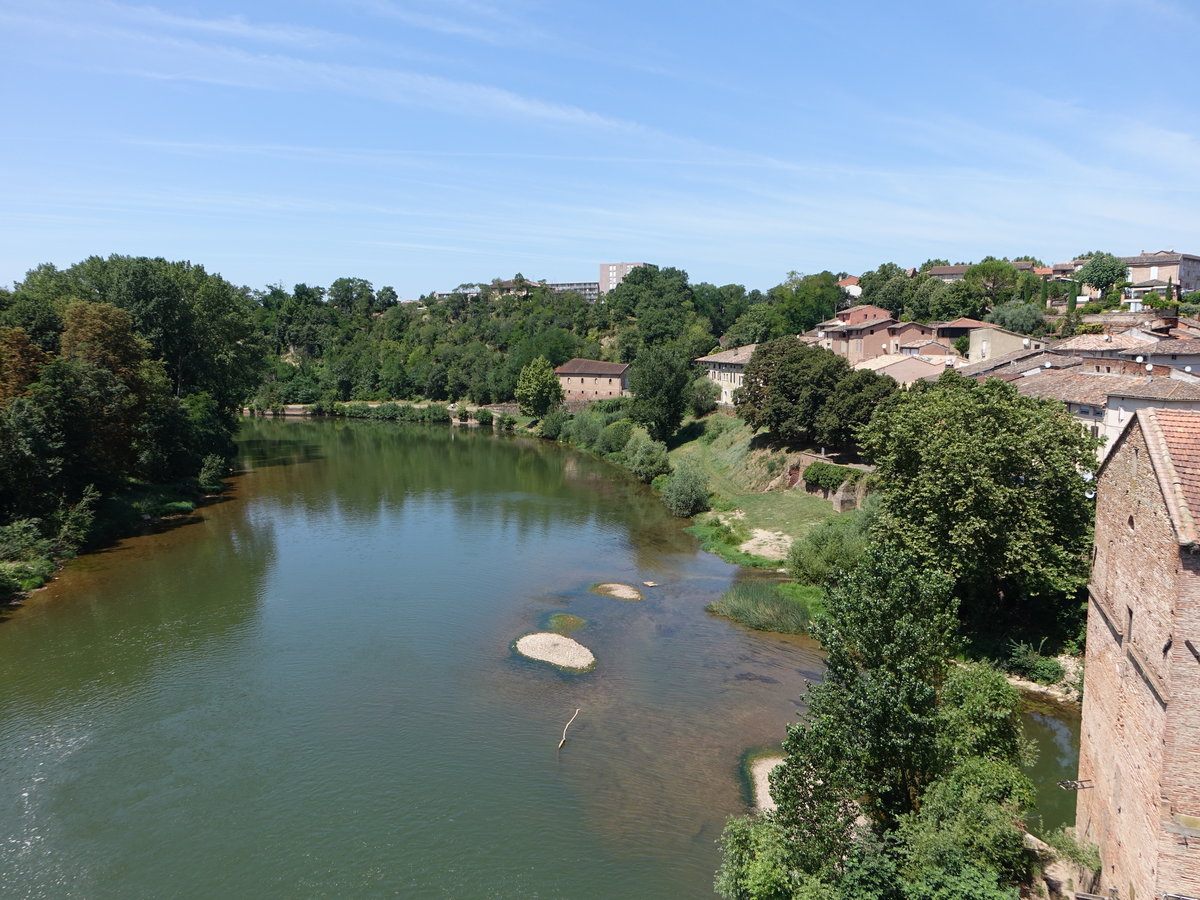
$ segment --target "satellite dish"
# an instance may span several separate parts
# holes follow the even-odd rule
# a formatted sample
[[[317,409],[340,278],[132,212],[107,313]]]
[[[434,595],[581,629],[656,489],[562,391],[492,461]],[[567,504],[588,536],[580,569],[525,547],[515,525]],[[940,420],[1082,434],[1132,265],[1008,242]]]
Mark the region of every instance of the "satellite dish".
[[[1192,367],[1189,365],[1185,366],[1184,367],[1184,371],[1189,373],[1192,371]]]
[[[1138,356],[1137,356],[1135,361],[1140,364],[1144,362],[1144,357],[1140,355]]]
[[[1153,365],[1151,364],[1146,364],[1145,368],[1147,372],[1153,372]]]
[[[1086,490],[1085,493],[1085,497],[1090,500],[1094,499],[1097,493],[1093,490]]]

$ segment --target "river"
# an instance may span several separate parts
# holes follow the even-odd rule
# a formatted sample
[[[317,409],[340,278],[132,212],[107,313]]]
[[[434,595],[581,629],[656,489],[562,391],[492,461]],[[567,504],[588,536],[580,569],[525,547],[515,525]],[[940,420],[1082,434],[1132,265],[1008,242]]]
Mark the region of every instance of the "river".
[[[776,745],[802,708],[805,682],[821,676],[820,654],[811,640],[758,634],[705,614],[704,607],[740,576],[738,570],[703,552],[647,490],[600,460],[541,442],[451,429],[375,422],[246,421],[240,441],[243,470],[226,497],[167,529],[81,558],[0,625],[0,838],[4,845],[0,895],[19,897],[403,896],[408,897],[710,897],[722,822],[748,807],[741,762],[745,752]],[[571,675],[514,655],[510,644],[560,611],[588,620],[575,636],[596,653],[595,672]],[[588,590],[600,581],[657,582],[640,602],[624,602]],[[561,752],[555,748],[574,709],[582,709]]]

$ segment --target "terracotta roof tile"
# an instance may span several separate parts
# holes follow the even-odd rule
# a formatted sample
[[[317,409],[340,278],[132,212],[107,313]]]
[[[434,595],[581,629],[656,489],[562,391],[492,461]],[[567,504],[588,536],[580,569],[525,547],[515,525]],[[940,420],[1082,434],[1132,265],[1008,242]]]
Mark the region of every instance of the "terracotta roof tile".
[[[1125,351],[1122,355],[1150,354],[1157,356],[1165,354],[1200,354],[1200,339],[1175,339],[1156,342],[1153,346]]]
[[[629,364],[617,363],[579,358],[574,358],[554,369],[557,375],[619,376],[625,373],[629,368]]]
[[[1150,455],[1179,544],[1194,545],[1198,540],[1195,513],[1200,511],[1200,411],[1156,409],[1138,410],[1137,419],[1146,437]]]
[[[706,362],[732,364],[744,364],[748,362],[758,344],[750,344],[695,359],[699,362]]]

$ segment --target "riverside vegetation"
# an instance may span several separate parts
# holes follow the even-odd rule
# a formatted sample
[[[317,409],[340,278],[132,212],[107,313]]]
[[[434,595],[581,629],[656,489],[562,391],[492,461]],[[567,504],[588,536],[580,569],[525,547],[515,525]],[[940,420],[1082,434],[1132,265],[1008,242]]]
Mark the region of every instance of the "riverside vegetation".
[[[183,511],[225,471],[236,409],[246,401],[261,411],[300,401],[337,415],[447,423],[449,401],[472,404],[479,424],[493,424],[485,405],[517,401],[536,434],[606,456],[658,490],[671,511],[685,518],[714,505],[720,517],[696,523],[699,537],[737,562],[762,563],[736,549],[742,527],[772,527],[798,538],[787,561],[794,586],[745,583],[714,608],[760,628],[811,629],[830,653],[830,676],[809,698],[809,715],[790,730],[787,761],[773,781],[779,812],[729,825],[719,889],[728,897],[861,897],[1008,896],[1030,871],[1016,850],[1014,821],[1029,804],[1028,787],[1014,774],[1013,700],[987,668],[950,666],[954,653],[1029,658],[1028,647],[1079,645],[1092,511],[1078,472],[1093,465],[1095,445],[1057,404],[1024,397],[999,380],[977,385],[948,371],[937,383],[898,393],[892,380],[850,369],[843,359],[790,337],[828,318],[844,300],[834,274],[795,275],[763,294],[736,286],[692,285],[680,270],[640,267],[598,304],[520,278],[400,305],[394,291],[348,277],[323,287],[240,289],[192,264],[115,256],[91,258],[64,270],[41,265],[0,299],[0,590],[13,594],[46,578],[53,561],[104,533],[97,523]],[[863,276],[864,299],[909,317],[1013,314],[1004,304],[1031,302],[1029,283],[1004,261],[986,261],[953,286],[923,276],[900,283],[887,267]],[[875,465],[875,504],[841,518],[803,492],[756,490],[780,474],[780,456],[815,443]],[[572,415],[560,407],[551,368],[575,355],[631,362],[631,398],[602,401]],[[690,362],[712,350],[720,333],[732,344],[759,343],[736,401],[740,422],[714,413],[714,390]],[[811,483],[831,490],[860,469],[821,465]],[[504,412],[494,425],[514,431],[519,420]]]

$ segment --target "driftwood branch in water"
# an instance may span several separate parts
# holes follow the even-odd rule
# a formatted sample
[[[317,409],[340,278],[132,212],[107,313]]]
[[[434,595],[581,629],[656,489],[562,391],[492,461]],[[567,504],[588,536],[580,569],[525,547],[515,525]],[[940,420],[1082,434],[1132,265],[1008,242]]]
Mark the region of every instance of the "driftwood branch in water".
[[[580,710],[577,708],[574,714],[564,727],[562,740],[560,742],[557,749],[561,749],[565,743],[566,740],[567,730],[569,726],[579,714]]]

